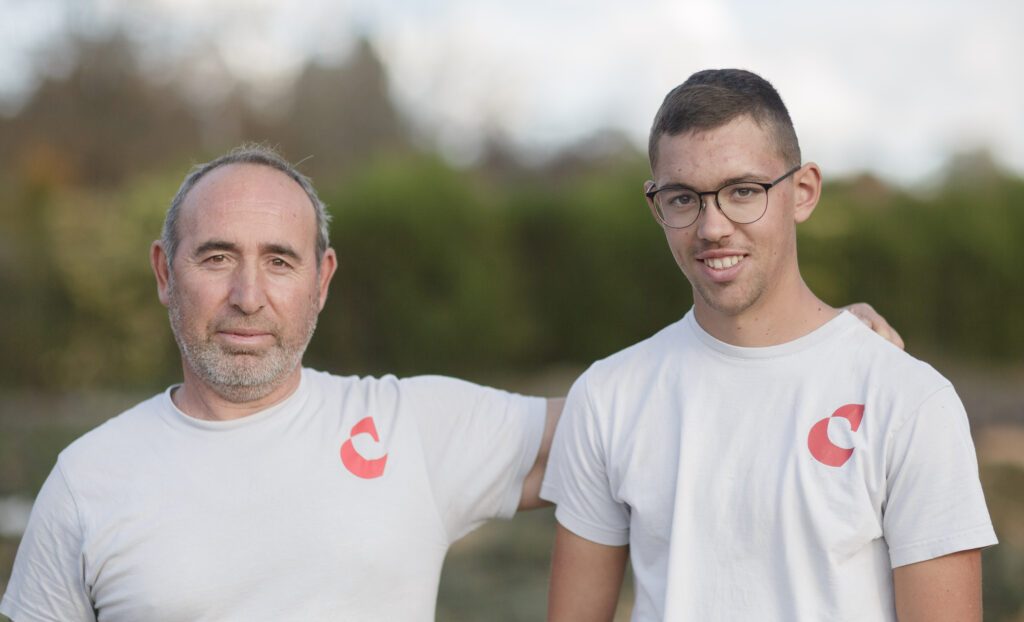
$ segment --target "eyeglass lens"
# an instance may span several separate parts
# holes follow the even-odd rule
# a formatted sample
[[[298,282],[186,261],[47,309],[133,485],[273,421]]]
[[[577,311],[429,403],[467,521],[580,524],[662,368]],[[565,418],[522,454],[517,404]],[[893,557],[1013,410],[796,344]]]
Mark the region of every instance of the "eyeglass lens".
[[[723,187],[717,192],[716,197],[718,206],[727,218],[736,223],[745,224],[758,220],[764,213],[767,207],[767,190],[762,186],[755,183],[738,183]],[[654,200],[659,213],[668,226],[679,228],[688,226],[697,220],[701,207],[701,196],[695,191],[683,188],[677,189],[666,189],[656,194]]]

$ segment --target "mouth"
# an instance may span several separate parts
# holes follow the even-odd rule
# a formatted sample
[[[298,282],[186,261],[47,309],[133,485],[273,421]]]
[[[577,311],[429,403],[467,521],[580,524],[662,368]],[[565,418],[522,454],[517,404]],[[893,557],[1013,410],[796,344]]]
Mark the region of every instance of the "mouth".
[[[699,268],[697,272],[702,280],[722,286],[730,284],[737,280],[745,269],[745,264],[749,254],[737,249],[715,248],[701,251],[695,254],[694,258],[698,264]]]
[[[713,270],[726,270],[737,265],[745,259],[745,255],[727,255],[725,256],[707,257],[699,259],[705,266]]]
[[[270,334],[268,331],[255,329],[233,328],[225,328],[217,331],[218,333],[232,336],[247,337],[256,337]]]
[[[271,332],[265,330],[246,328],[222,328],[216,331],[216,338],[229,348],[242,349],[265,347],[275,340],[275,335]]]

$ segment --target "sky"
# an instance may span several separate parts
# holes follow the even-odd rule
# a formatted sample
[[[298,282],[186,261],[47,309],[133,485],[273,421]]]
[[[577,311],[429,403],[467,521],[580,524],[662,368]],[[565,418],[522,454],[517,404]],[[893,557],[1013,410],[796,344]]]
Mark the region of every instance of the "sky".
[[[186,58],[193,65],[183,85],[198,98],[217,99],[223,70],[270,95],[288,87],[308,58],[334,63],[344,58],[360,35],[370,41],[387,66],[392,96],[423,137],[457,162],[472,162],[487,135],[498,135],[527,157],[541,160],[606,128],[622,131],[638,149],[644,149],[649,124],[664,94],[694,71],[710,67],[741,67],[757,72],[775,85],[790,109],[806,159],[818,162],[828,177],[867,171],[896,182],[924,184],[941,170],[953,153],[987,148],[1005,168],[1024,175],[1024,39],[1017,32],[1024,23],[1024,3],[1017,0],[862,0],[856,3],[831,0],[634,0],[628,3],[603,0],[211,0],[0,0],[0,99],[17,102],[43,74],[61,72],[59,58],[39,63],[39,51],[65,33],[68,22],[80,29],[99,31],[121,25],[144,46],[155,76],[170,59]]]

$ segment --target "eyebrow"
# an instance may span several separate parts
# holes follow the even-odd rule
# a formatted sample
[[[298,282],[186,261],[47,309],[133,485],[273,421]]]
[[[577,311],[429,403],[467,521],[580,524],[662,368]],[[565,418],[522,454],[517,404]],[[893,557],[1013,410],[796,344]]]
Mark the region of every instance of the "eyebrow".
[[[212,251],[239,252],[239,246],[235,243],[223,240],[213,239],[200,244],[195,250],[193,255],[197,256]],[[291,247],[285,244],[277,243],[269,243],[260,246],[260,253],[264,255],[269,254],[279,255],[291,258],[297,261],[301,261],[300,255]]]
[[[197,256],[212,251],[224,251],[233,252],[238,250],[238,246],[233,243],[227,241],[214,239],[207,241],[200,245],[193,251],[193,255]]]
[[[297,261],[301,261],[301,258],[297,252],[287,245],[275,243],[267,244],[260,246],[261,254],[274,254],[288,257]]]
[[[746,182],[767,183],[768,177],[762,174],[750,172],[741,175],[728,178],[719,182],[718,187],[720,188],[737,183]],[[657,188],[659,189],[670,188],[683,188],[696,191],[696,187],[685,183],[671,182]]]

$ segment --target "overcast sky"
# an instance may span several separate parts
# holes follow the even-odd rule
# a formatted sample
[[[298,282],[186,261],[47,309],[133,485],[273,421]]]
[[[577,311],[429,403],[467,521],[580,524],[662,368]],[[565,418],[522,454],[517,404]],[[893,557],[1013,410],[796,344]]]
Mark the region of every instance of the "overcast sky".
[[[652,117],[664,94],[694,71],[708,67],[736,66],[754,70],[773,82],[790,108],[807,159],[819,162],[828,176],[868,170],[894,180],[916,183],[939,170],[952,152],[987,147],[1007,168],[1024,175],[1024,20],[1024,3],[1019,0],[860,0],[775,0],[635,0],[631,2],[531,0],[0,0],[0,94],[11,100],[33,84],[33,55],[48,41],[61,36],[63,19],[100,28],[120,23],[151,49],[154,64],[212,42],[221,63],[242,79],[269,89],[285,87],[309,56],[329,61],[342,59],[358,34],[369,38],[388,67],[393,95],[405,114],[455,160],[472,158],[485,132],[498,133],[527,154],[543,156],[605,127],[620,129],[641,149]],[[216,89],[198,70],[194,91]]]

